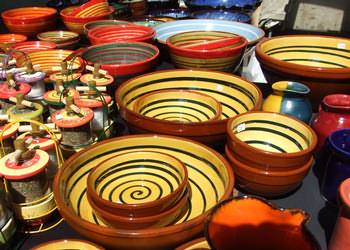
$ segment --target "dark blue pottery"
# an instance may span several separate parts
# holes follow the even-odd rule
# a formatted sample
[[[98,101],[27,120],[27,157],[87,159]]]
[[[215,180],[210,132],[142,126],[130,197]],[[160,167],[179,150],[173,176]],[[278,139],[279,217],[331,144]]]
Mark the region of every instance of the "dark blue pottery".
[[[337,200],[337,193],[339,186],[341,182],[350,177],[350,129],[342,129],[334,132],[327,138],[326,142],[325,147],[327,147],[327,152],[329,152],[328,158],[325,163],[325,171],[322,183],[321,190],[322,194],[326,200],[332,203],[336,204]]]
[[[185,3],[188,8],[192,10],[215,9],[253,9],[259,5],[261,1],[262,0],[184,0]]]
[[[190,18],[190,11],[186,10],[187,9],[183,9],[179,8],[181,9],[170,9],[156,10],[150,11],[149,15],[151,16],[160,17],[158,16],[166,17],[170,17],[176,19],[183,19]]]
[[[221,20],[234,21],[246,23],[249,23],[251,19],[249,15],[244,13],[238,12],[229,11],[221,10],[206,10],[202,11],[197,11],[192,13],[191,16],[196,19],[217,19]]]

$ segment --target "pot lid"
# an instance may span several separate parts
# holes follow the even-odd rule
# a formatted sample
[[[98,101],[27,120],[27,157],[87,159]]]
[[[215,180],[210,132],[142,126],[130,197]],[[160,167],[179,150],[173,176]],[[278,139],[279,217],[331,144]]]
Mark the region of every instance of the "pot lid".
[[[49,77],[51,81],[56,82],[57,79],[60,78],[64,81],[62,82],[67,82],[79,79],[81,75],[81,73],[76,73],[65,75],[60,74],[62,73],[54,73],[56,74],[51,74]]]
[[[29,160],[22,162],[17,163],[10,161],[11,157],[14,153],[9,154],[0,159],[0,175],[7,179],[14,180],[19,180],[28,178],[40,173],[45,170],[46,166],[48,165],[49,159],[49,155],[45,151],[41,150],[35,150],[34,156]]]
[[[31,132],[26,132],[17,137],[19,139],[26,139],[24,140],[32,139],[32,141],[30,145],[29,144],[28,149],[32,149],[35,147],[39,146],[40,149],[45,151],[48,150],[54,149],[55,145],[54,140],[51,139],[50,135],[46,134],[42,135],[44,136],[37,137],[32,135]],[[56,136],[58,140],[60,140],[62,136],[61,137],[61,133],[55,133]]]
[[[7,114],[8,114],[10,120],[25,119],[34,119],[42,115],[43,111],[43,107],[42,105],[38,103],[34,103],[34,109],[29,108],[19,109],[15,106],[12,107],[7,110]]]
[[[101,100],[102,97],[97,96],[95,97],[90,98],[87,96],[79,96],[79,97],[74,99],[74,103],[79,107],[90,108],[99,108],[103,106],[103,102]],[[110,103],[111,103],[112,99],[111,96],[107,95],[108,94],[103,94],[103,96],[107,105]]]
[[[3,139],[7,139],[11,137],[16,134],[16,131],[17,133],[19,127],[19,123],[16,123],[7,128],[3,134]],[[2,130],[4,129],[6,125],[2,125],[4,126],[0,126],[0,131],[4,131]]]
[[[38,81],[40,81],[44,79],[46,75],[44,72],[41,72],[37,71],[39,72],[29,73],[24,72],[16,74],[15,75],[15,80],[18,81],[29,83],[34,83]]]
[[[92,120],[94,116],[94,115],[93,111],[89,108],[81,108],[81,111],[82,115],[75,114],[69,115],[66,109],[62,109],[55,112],[51,117],[52,117],[52,121],[59,127],[64,128],[73,128],[82,126],[86,124]]]
[[[0,84],[0,98],[3,99],[9,99],[10,97],[14,97],[18,94],[21,94],[26,95],[30,92],[31,88],[32,87],[28,84],[23,82],[17,83],[18,89],[18,90],[15,89],[8,86],[7,82]]]
[[[45,102],[52,105],[63,105],[63,102],[60,101],[60,95],[56,90],[52,90],[45,93],[43,99],[44,97]],[[71,97],[75,98],[79,95],[77,91],[73,89],[69,89],[67,96],[71,96]]]
[[[98,86],[106,86],[113,83],[114,81],[114,80],[113,76],[109,75],[106,75],[100,78],[94,78],[94,75],[92,74],[85,74],[81,76],[80,81],[86,84],[87,84],[91,81],[95,81],[97,87]]]

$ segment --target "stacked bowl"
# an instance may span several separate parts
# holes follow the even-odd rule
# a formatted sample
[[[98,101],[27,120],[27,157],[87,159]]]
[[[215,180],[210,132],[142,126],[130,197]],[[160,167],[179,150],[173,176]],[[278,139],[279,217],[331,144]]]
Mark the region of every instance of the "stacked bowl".
[[[252,193],[269,197],[273,197],[282,195],[292,191],[299,186],[313,164],[314,160],[312,155],[317,144],[317,137],[314,131],[307,125],[293,117],[276,113],[264,112],[250,112],[248,113],[239,115],[229,120],[227,127],[227,144],[225,150],[226,155],[230,162],[237,176],[238,184],[242,189]]]

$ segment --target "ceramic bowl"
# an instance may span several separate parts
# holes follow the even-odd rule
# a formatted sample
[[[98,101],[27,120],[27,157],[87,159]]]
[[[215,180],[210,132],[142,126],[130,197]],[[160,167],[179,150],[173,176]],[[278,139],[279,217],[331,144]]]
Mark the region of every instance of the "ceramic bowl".
[[[136,25],[139,25],[149,27],[153,27],[155,26],[163,23],[167,21],[162,19],[164,18],[162,17],[158,17],[147,15],[146,16],[142,16],[126,19]],[[174,18],[173,20],[175,20]]]
[[[25,7],[21,8],[17,8],[4,11],[1,14],[4,23],[8,30],[14,33],[18,33],[30,36],[34,35],[40,32],[48,30],[54,28],[56,25],[57,13],[56,9],[52,8],[44,7]]]
[[[27,54],[33,65],[39,65],[41,70],[46,72],[49,73],[57,72],[58,71],[52,69],[52,67],[59,67],[61,66],[61,62],[69,56],[73,51],[68,50],[54,49],[52,50],[48,50],[36,52],[31,52]],[[68,68],[74,67],[72,68],[76,71],[81,70],[82,66],[83,66],[83,62],[80,58],[76,58],[73,62],[73,64],[68,61],[68,65],[73,65]],[[17,59],[17,65],[21,67],[25,65],[26,61],[26,57],[22,56],[18,58]]]
[[[281,36],[267,39],[258,44],[256,48],[256,55],[262,67],[265,76],[270,84],[282,80],[296,81],[306,84],[311,90],[309,96],[315,112],[323,97],[327,95],[337,93],[350,94],[350,90],[347,86],[350,76],[350,53],[348,49],[350,46],[350,39],[343,38],[311,35],[293,35],[289,36]]]
[[[233,72],[240,63],[246,47],[248,43],[244,37],[236,35],[232,33],[209,31],[191,31],[189,32],[179,33],[172,36],[167,39],[166,43],[169,49],[171,59],[177,68],[196,69],[216,70],[220,71]]]
[[[57,48],[62,49],[71,49],[75,48],[78,44],[80,40],[80,37],[78,33],[70,31],[58,30],[56,31],[51,31],[40,33],[36,36],[39,40],[48,42],[52,42],[56,43]]]
[[[205,237],[201,237],[190,241],[182,245],[181,245],[174,249],[176,250],[211,250],[211,249]]]
[[[293,117],[277,113],[265,112],[251,112],[249,113],[240,115],[233,118],[227,123],[227,144],[230,150],[243,162],[251,166],[264,170],[273,168],[283,170],[289,170],[307,163],[311,158],[317,144],[317,137],[315,133],[309,126]]]
[[[220,102],[208,95],[193,91],[173,90],[163,90],[161,91],[157,91],[146,94],[141,97],[135,102],[133,110],[137,113],[145,117],[149,118],[149,122],[154,122],[154,126],[160,126],[163,122],[165,126],[169,126],[173,125],[175,130],[177,125],[180,130],[185,122],[187,124],[192,123],[202,127],[202,122],[206,122],[221,119],[222,108]]]
[[[23,42],[27,40],[28,38],[27,36],[20,34],[0,34],[0,48],[4,50],[5,51],[12,45],[13,45],[19,42]]]
[[[84,27],[84,33],[87,35],[90,30],[97,27],[101,26],[105,26],[118,25],[116,26],[123,24],[130,24],[130,22],[122,20],[96,20],[98,21],[93,21],[85,24]]]
[[[47,50],[51,50],[56,48],[56,44],[52,42],[36,41],[26,41],[28,42],[23,42],[17,43],[11,46],[12,49],[14,50],[21,51],[27,53],[41,51]]]
[[[198,11],[191,13],[191,17],[197,19],[214,19],[232,21],[240,22],[245,23],[250,23],[251,19],[249,15],[242,12],[236,12],[224,10],[201,10],[203,11]]]
[[[158,48],[150,44],[138,42],[117,42],[115,43],[110,43],[97,45],[89,47],[83,52],[82,57],[89,64],[101,63],[101,69],[107,70],[110,75],[115,76],[123,76],[141,73],[149,70],[154,67],[158,56],[159,52]]]
[[[125,24],[127,25],[107,26],[101,26],[91,29],[88,33],[88,37],[91,43],[91,44],[95,45],[104,43],[119,42],[132,42],[130,41],[137,42],[152,42],[153,37],[155,33],[154,29],[152,27],[148,27],[137,25],[129,24],[131,25]]]
[[[253,9],[259,4],[260,4],[261,0],[184,0],[185,5],[191,10],[215,9],[239,9],[243,8],[248,9]]]
[[[187,169],[181,161],[167,154],[149,151],[137,151],[114,156],[102,162],[94,169],[90,173],[87,182],[87,193],[96,206],[105,211],[124,218],[131,217],[136,218],[156,215],[172,207],[183,195],[188,185],[188,176]]]
[[[190,18],[191,14],[189,10],[181,8],[173,8],[175,9],[170,9],[152,10],[148,13],[152,16],[159,17],[170,17],[176,19],[186,19]]]
[[[72,11],[71,15],[77,17],[89,17],[103,15],[109,12],[109,5],[107,0],[91,0],[81,5]]]
[[[254,85],[234,75],[219,72],[195,70],[163,70],[133,78],[123,83],[117,90],[115,96],[120,109],[120,113],[123,118],[127,122],[129,127],[133,132],[156,133],[176,135],[184,137],[188,137],[209,144],[222,143],[225,137],[227,118],[236,116],[238,114],[257,109],[261,107],[262,98],[260,90]],[[156,126],[143,116],[132,110],[137,99],[149,93],[161,90],[176,90],[190,90],[209,95],[219,101],[222,106],[222,112],[221,119],[203,123],[199,126],[187,126],[185,124],[179,129],[173,129],[173,127],[164,125]]]
[[[250,46],[255,44],[264,37],[264,31],[252,25],[243,23],[222,20],[202,19],[198,19],[194,20],[180,20],[166,23],[155,26],[156,33],[155,38],[158,42],[162,44],[166,44],[166,40],[171,36],[180,33],[191,31],[216,31],[232,33],[245,37],[247,39]]]
[[[112,19],[113,18],[114,8],[112,7],[109,8],[110,11],[108,13],[100,15],[88,17],[78,17],[72,16],[70,15],[72,11],[76,8],[78,8],[76,6],[72,6],[64,9],[60,12],[60,15],[63,22],[67,28],[69,30],[80,34],[84,34],[84,25],[90,22],[98,20]]]
[[[238,160],[236,156],[232,153],[230,149],[226,146],[225,153],[236,175],[237,179],[237,183],[240,188],[245,191],[253,194],[262,196],[267,197],[276,197],[284,195],[296,189],[300,185],[307,174],[315,161],[312,156],[307,163],[291,170],[280,170],[270,169],[262,170],[249,165],[242,162]]]
[[[61,214],[69,225],[83,236],[107,247],[123,249],[143,249],[147,250],[172,249],[176,246],[189,240],[202,232],[204,221],[209,210],[220,201],[229,197],[232,193],[234,181],[231,168],[223,157],[212,149],[192,141],[181,138],[158,135],[143,135],[141,136],[130,136],[118,137],[98,143],[79,152],[64,162],[63,166],[59,169],[54,182],[54,194]],[[117,154],[145,150],[161,152],[171,155],[179,159],[186,165],[192,194],[190,204],[190,208],[185,216],[173,225],[155,229],[131,230],[116,229],[108,227],[96,216],[88,202],[86,193],[87,177],[90,171],[101,162]]]
[[[55,250],[65,249],[86,250],[105,250],[104,248],[95,244],[94,243],[79,239],[61,239],[63,240],[58,240],[50,241],[37,245],[30,249],[31,250]]]

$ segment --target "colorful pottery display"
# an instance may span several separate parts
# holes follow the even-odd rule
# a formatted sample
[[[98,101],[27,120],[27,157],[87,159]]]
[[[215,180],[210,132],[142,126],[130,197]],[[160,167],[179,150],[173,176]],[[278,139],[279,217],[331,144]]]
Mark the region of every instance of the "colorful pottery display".
[[[3,21],[8,30],[14,33],[18,33],[30,36],[32,36],[38,33],[54,28],[56,25],[57,13],[56,9],[52,8],[44,7],[25,7],[21,8],[10,9],[5,11],[4,10],[1,14]]]
[[[341,182],[350,177],[350,128],[334,131],[327,139],[326,146],[329,152],[327,159],[324,164],[325,164],[325,173],[323,177],[321,188],[321,192],[324,197],[327,201],[331,203],[336,204],[337,200],[337,192]]]
[[[165,41],[169,49],[170,56],[175,66],[179,68],[216,70],[223,71],[232,72],[239,64],[243,55],[248,42],[244,37],[238,36],[232,33],[208,31],[193,31],[189,32],[179,33],[170,37]]]
[[[266,78],[270,83],[283,80],[300,82],[307,85],[310,89],[310,100],[313,106],[315,112],[325,95],[342,93],[343,94],[350,94],[350,88],[346,85],[349,81],[350,65],[349,53],[350,40],[345,38],[305,35],[289,35],[287,36],[281,36],[270,38],[260,42],[256,48],[256,55],[260,63]]]
[[[89,47],[82,53],[82,58],[87,61],[88,64],[93,64],[98,63],[101,65],[101,69],[107,70],[110,75],[115,76],[121,76],[137,74],[148,71],[154,67],[157,61],[157,57],[159,56],[159,52],[158,48],[150,44],[138,42],[118,42],[114,43],[110,43],[97,45]]]
[[[0,48],[5,51],[6,51],[13,45],[19,42],[23,42],[27,40],[28,38],[27,36],[19,34],[0,34]]]
[[[306,85],[296,82],[283,81],[272,84],[273,93],[266,98],[263,104],[262,110],[266,111],[275,112],[279,113],[286,114],[293,116],[303,121],[308,124],[312,116],[312,108],[310,103],[306,96],[310,91],[310,90]]]
[[[51,31],[40,33],[37,36],[38,39],[42,41],[55,43],[57,48],[62,49],[74,49],[78,44],[80,40],[80,37],[78,33],[70,31],[56,30],[58,31]]]
[[[52,42],[36,41],[30,41],[26,42],[23,42],[17,43],[11,46],[12,49],[26,53],[41,51],[54,49],[56,48],[56,44]]]
[[[293,250],[297,249],[310,250],[321,250],[320,246],[311,233],[307,229],[306,224],[309,219],[309,215],[304,211],[297,209],[290,209],[278,208],[262,198],[245,196],[231,199],[224,201],[218,205],[211,211],[206,224],[206,236],[212,249],[222,250],[239,249],[278,249]]]
[[[174,135],[190,138],[209,144],[215,144],[224,141],[226,129],[227,119],[236,115],[260,108],[262,98],[260,90],[254,85],[236,76],[224,73],[195,70],[165,70],[136,77],[121,84],[115,93],[115,97],[119,107],[121,116],[127,121],[128,125],[134,132],[143,133],[158,133]],[[190,90],[209,95],[219,101],[222,106],[222,112],[221,119],[204,123],[198,126],[187,125],[185,122],[180,129],[175,129],[171,126],[164,126],[164,124],[157,126],[146,117],[141,115],[133,110],[134,105],[138,98],[146,94],[161,90],[175,90]]]
[[[222,156],[206,146],[182,138],[159,135],[144,135],[140,136],[127,136],[114,138],[94,145],[76,154],[64,163],[55,178],[54,187],[55,199],[62,215],[71,227],[84,236],[104,246],[113,248],[144,249],[157,249],[172,248],[187,241],[203,231],[203,223],[209,210],[219,202],[231,196],[234,182],[231,168]],[[133,230],[114,229],[106,226],[97,218],[88,202],[86,194],[86,182],[88,174],[96,165],[117,154],[141,150],[149,150],[169,154],[181,160],[187,168],[191,191],[190,208],[184,217],[178,220],[176,224],[155,229]]]
[[[321,149],[326,139],[330,134],[336,130],[350,127],[350,95],[340,94],[335,94],[324,97],[319,107],[319,111],[316,115],[312,123],[312,127],[316,133],[318,137],[318,149]]]
[[[104,43],[119,42],[152,42],[153,37],[155,33],[154,29],[152,27],[148,27],[137,25],[129,24],[131,25],[125,24],[126,25],[99,26],[92,29],[88,32],[88,37],[91,43],[91,44],[95,45]]]
[[[259,0],[184,0],[184,2],[188,8],[192,10],[213,9],[232,9],[239,8],[252,9],[256,7],[261,1]]]
[[[63,240],[58,240],[50,241],[43,243],[32,248],[29,250],[56,250],[65,249],[70,248],[68,249],[85,250],[105,250],[103,247],[99,246],[94,243],[79,239],[61,239]]]
[[[186,19],[190,18],[190,14],[191,15],[189,10],[180,8],[175,8],[173,9],[158,9],[152,10],[148,13],[152,16],[156,16],[155,17],[159,16],[164,17],[170,17],[176,19]]]
[[[131,24],[127,21],[119,20],[96,20],[98,21],[93,21],[85,24],[84,27],[84,33],[87,35],[90,30],[99,26],[107,26],[116,25],[127,24]]]
[[[194,20],[180,20],[166,23],[155,26],[156,33],[155,38],[160,44],[165,44],[167,39],[171,36],[180,33],[191,31],[200,31],[198,30],[206,31],[210,31],[227,32],[236,34],[246,38],[248,41],[249,46],[253,45],[265,36],[264,31],[254,26],[248,24],[236,22],[221,20],[199,19]]]
[[[201,10],[203,11],[198,11],[191,13],[191,17],[197,19],[214,19],[232,21],[247,23],[248,23],[252,20],[251,19],[249,15],[242,12],[236,12],[224,10]]]

